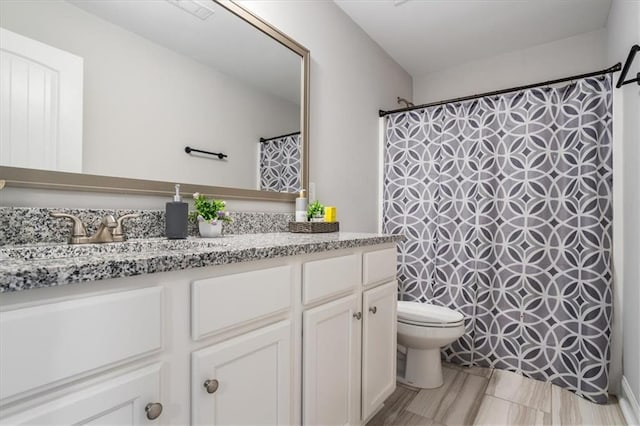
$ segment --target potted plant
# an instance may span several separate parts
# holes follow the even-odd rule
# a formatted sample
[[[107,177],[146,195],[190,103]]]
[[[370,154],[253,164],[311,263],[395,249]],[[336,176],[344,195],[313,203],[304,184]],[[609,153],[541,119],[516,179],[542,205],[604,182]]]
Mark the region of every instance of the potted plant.
[[[207,200],[204,195],[197,193],[193,194],[195,208],[195,212],[192,213],[192,217],[197,219],[199,230],[201,237],[209,238],[210,237],[218,237],[222,235],[222,222],[231,222],[232,218],[229,216],[229,212],[224,210],[226,206],[226,202],[223,200],[214,200],[216,199]]]
[[[307,213],[307,220],[314,222],[324,222],[324,206],[320,202],[316,200],[308,206]]]

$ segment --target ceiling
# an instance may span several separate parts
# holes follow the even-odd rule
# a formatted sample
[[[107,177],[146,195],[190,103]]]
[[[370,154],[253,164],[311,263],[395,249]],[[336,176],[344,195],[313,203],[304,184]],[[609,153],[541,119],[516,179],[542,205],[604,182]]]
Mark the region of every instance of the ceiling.
[[[472,60],[517,50],[599,29],[605,26],[612,0],[358,0],[334,0],[349,16],[401,66],[415,78],[436,71],[459,65]]]

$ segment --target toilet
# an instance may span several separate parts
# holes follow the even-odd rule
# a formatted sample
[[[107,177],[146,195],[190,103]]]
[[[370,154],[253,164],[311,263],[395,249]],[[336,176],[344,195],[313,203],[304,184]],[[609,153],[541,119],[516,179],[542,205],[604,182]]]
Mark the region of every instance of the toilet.
[[[415,387],[428,389],[440,387],[443,383],[440,349],[456,340],[465,333],[464,317],[461,313],[444,307],[416,302],[398,301],[397,312],[397,338],[398,344],[406,348],[406,365],[404,377],[398,377],[398,381]]]

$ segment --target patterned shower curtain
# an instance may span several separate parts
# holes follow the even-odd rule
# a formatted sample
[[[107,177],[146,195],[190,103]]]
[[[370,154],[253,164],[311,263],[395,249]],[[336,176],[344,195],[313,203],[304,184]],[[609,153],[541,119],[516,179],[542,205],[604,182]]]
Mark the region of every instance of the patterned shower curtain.
[[[443,350],[443,357],[450,362],[501,368],[555,383],[599,404],[607,401],[612,296],[611,283],[612,213],[611,78],[605,76],[583,79],[560,88],[540,88],[390,115],[386,127],[383,223],[385,232],[407,236],[399,251],[399,298],[446,306],[464,313],[467,333]]]
[[[300,163],[301,159],[300,138],[300,134],[274,139],[260,143],[260,190],[293,193],[301,191]]]

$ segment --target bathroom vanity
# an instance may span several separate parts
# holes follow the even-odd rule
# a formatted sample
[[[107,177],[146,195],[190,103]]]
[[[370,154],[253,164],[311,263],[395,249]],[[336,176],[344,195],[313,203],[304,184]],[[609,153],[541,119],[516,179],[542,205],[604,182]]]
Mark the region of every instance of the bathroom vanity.
[[[237,235],[209,241],[190,239],[180,243],[146,237],[164,235],[165,215],[149,210],[127,225],[128,242],[84,246],[48,245],[0,249],[0,423],[5,424],[363,424],[395,388],[396,314],[396,243],[400,237],[366,234],[297,235],[273,232],[290,220],[259,219],[269,233]],[[183,192],[246,200],[293,202],[298,187],[309,188],[309,50],[234,2],[216,1],[187,6],[189,2],[3,2],[0,25],[11,33],[15,61],[47,64],[20,51],[24,45],[37,45],[67,58],[71,65],[63,70],[50,66],[44,71],[76,76],[59,80],[85,84],[74,89],[74,114],[63,114],[74,129],[28,140],[42,144],[19,152],[49,152],[60,145],[60,152],[47,158],[75,159],[72,164],[40,164],[28,155],[0,164],[0,173],[7,186],[143,195],[169,195],[175,182],[182,182]],[[258,178],[268,174],[256,157],[256,145],[293,132],[300,135],[291,157],[300,168],[295,191],[267,190]],[[7,208],[0,231],[0,245],[64,240],[59,228],[46,209]],[[37,123],[14,114],[15,135],[27,134]],[[95,216],[129,214],[94,210],[72,213],[91,225]],[[235,233],[240,234],[253,221],[234,214]],[[212,146],[185,146],[187,141],[212,139]],[[47,144],[61,134],[64,144]],[[168,87],[166,76],[181,75]],[[29,80],[13,73],[17,85]],[[135,113],[112,105],[131,105]],[[214,154],[203,159],[191,151]],[[57,118],[57,109],[42,116]],[[120,71],[127,64],[126,79]]]
[[[138,241],[139,247],[95,254],[86,249],[58,246],[63,252],[35,250],[30,253],[5,253],[0,269],[0,384],[0,421],[4,424],[70,424],[92,422],[115,424],[364,424],[395,389],[396,322],[396,236],[342,233],[310,236],[279,233],[232,236],[209,241],[190,239],[177,248],[161,245],[162,240]]]

